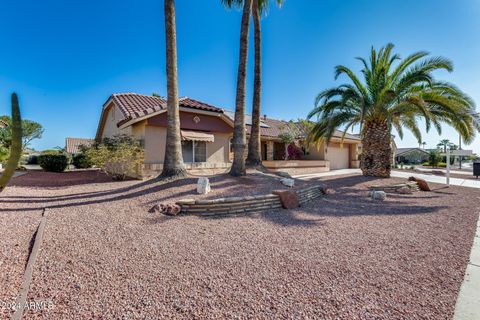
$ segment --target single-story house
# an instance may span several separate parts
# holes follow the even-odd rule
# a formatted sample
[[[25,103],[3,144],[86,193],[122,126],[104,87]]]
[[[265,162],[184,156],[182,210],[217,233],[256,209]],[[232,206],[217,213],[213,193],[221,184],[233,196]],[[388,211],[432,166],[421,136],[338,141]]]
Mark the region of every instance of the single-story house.
[[[403,163],[404,164],[420,164],[428,160],[429,156],[429,152],[426,150],[419,148],[397,148],[395,156],[395,160],[397,164]]]
[[[68,153],[73,155],[77,154],[81,152],[80,147],[83,146],[88,147],[92,145],[95,141],[94,139],[76,138],[66,138],[65,147],[65,151]]]
[[[158,171],[162,169],[165,153],[166,130],[167,124],[167,104],[165,99],[155,96],[149,96],[132,93],[121,93],[111,95],[103,105],[95,140],[100,141],[104,138],[124,134],[132,136],[142,141],[145,151],[145,162],[144,169],[148,171]],[[231,141],[233,134],[233,123],[234,113],[218,107],[186,97],[179,99],[181,133],[182,139],[182,150],[184,161],[188,169],[204,168],[211,169],[225,169],[230,167],[232,158]],[[301,166],[312,167],[325,171],[332,169],[359,167],[358,152],[361,139],[356,135],[346,134],[343,144],[341,144],[342,131],[337,131],[329,145],[312,146],[303,148],[302,160],[295,163],[288,161],[283,161],[283,154],[285,147],[280,135],[292,125],[285,121],[272,119],[263,116],[261,126],[262,157],[266,166],[274,169],[278,169],[291,165],[295,167]],[[248,138],[251,126],[251,117],[246,115],[247,134]],[[298,140],[305,139],[299,134]],[[301,132],[301,128],[294,131]]]

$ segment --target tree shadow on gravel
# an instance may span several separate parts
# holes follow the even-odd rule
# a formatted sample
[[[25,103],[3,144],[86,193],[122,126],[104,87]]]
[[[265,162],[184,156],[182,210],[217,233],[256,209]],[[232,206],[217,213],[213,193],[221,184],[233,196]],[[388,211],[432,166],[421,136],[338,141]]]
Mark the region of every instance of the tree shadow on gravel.
[[[64,208],[105,203],[109,203],[137,198],[139,206],[145,206],[154,203],[185,197],[198,197],[196,190],[197,177],[188,177],[188,178],[172,181],[162,181],[157,179],[153,179],[125,186],[103,191],[78,193],[65,195],[53,196],[35,196],[31,197],[25,196],[4,196],[0,197],[0,212],[17,212],[41,209],[46,208]],[[219,175],[209,178],[214,189],[222,192],[217,192],[206,197],[201,195],[202,199],[207,199],[222,196],[230,196],[232,197],[246,194],[258,194],[260,188],[259,185],[259,177],[249,177],[233,178],[227,175]],[[21,205],[21,207],[13,208],[1,208],[1,204]],[[154,200],[142,199],[145,195],[156,194]],[[264,186],[270,187],[269,183],[265,183]],[[32,189],[32,193],[36,192]],[[175,188],[179,189],[177,192]]]
[[[323,217],[342,217],[365,216],[393,216],[427,214],[431,214],[449,207],[443,204],[427,205],[422,205],[422,199],[439,199],[443,198],[436,193],[437,189],[432,192],[419,192],[412,195],[388,194],[386,201],[372,201],[369,195],[369,191],[368,186],[374,185],[389,184],[405,181],[405,179],[385,179],[366,177],[356,175],[339,178],[319,179],[315,179],[316,182],[325,184],[330,188],[335,189],[335,194],[322,196],[294,210],[278,210],[256,213],[255,216],[273,223],[285,226],[289,226],[312,227],[325,225]],[[242,215],[228,215],[209,217],[204,217],[204,219],[233,219],[246,216],[247,214]]]

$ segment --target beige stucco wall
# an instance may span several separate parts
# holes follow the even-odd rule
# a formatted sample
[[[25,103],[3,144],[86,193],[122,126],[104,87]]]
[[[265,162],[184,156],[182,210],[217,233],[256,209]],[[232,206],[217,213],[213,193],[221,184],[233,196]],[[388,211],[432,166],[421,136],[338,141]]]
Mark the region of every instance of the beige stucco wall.
[[[101,138],[112,137],[116,135],[121,135],[123,134],[128,135],[132,135],[132,130],[130,126],[124,129],[121,129],[116,126],[118,122],[124,119],[122,112],[112,103],[108,108],[109,110],[107,114]]]
[[[145,126],[145,164],[154,164],[163,163],[165,155],[166,135],[166,128],[164,127]]]
[[[164,163],[166,138],[166,127],[148,126],[143,126],[145,145],[145,164],[159,164]],[[230,134],[222,133],[213,133],[215,138],[213,142],[207,144],[207,163],[224,163],[229,162],[228,158]]]
[[[224,133],[214,133],[214,142],[207,143],[207,162],[218,162],[222,163],[229,162],[229,148],[230,134]]]
[[[324,144],[323,142],[320,146],[314,145],[309,146],[309,150],[308,154],[302,157],[302,159],[309,160],[325,160],[325,151]]]

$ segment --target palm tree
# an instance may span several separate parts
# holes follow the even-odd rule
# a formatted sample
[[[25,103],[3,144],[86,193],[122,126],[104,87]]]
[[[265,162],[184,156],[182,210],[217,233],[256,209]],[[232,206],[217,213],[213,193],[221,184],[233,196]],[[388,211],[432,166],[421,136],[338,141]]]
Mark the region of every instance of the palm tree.
[[[426,144],[425,140],[424,142],[422,142],[423,149],[425,150],[427,142]]]
[[[252,6],[252,13],[254,25],[255,65],[254,68],[254,90],[252,112],[252,121],[250,137],[248,148],[248,155],[246,161],[247,165],[252,166],[256,166],[260,165],[262,161],[261,154],[260,125],[261,109],[262,65],[261,59],[262,55],[261,42],[262,44],[261,35],[261,16],[268,8],[270,0],[254,0]],[[283,3],[283,0],[276,0],[277,5],[281,7]]]
[[[372,48],[369,60],[358,58],[363,64],[363,82],[349,68],[340,65],[336,67],[335,78],[345,74],[351,82],[322,92],[317,96],[314,108],[309,115],[309,119],[316,116],[318,120],[309,137],[310,141],[329,143],[336,129],[341,127],[346,130],[359,124],[363,148],[361,159],[361,168],[364,175],[369,176],[389,177],[391,169],[391,132],[393,127],[403,139],[403,128],[410,130],[419,141],[423,140],[418,125],[418,119],[425,119],[427,132],[433,125],[440,135],[442,123],[450,125],[460,133],[465,141],[472,142],[477,131],[480,131],[480,117],[475,114],[475,106],[473,100],[453,85],[449,83],[436,81],[432,75],[433,71],[443,69],[451,72],[453,68],[451,60],[440,57],[427,58],[428,52],[417,52],[402,60],[397,54],[392,54],[393,45],[389,44],[378,51]]]
[[[451,143],[448,139],[444,139],[440,141],[437,145],[438,148],[443,148],[445,154],[447,151],[447,147],[451,145]]]
[[[234,122],[233,141],[234,158],[230,173],[233,176],[246,175],[245,164],[246,132],[245,131],[245,106],[246,84],[246,73],[248,53],[248,37],[250,25],[250,17],[252,6],[252,0],[245,0],[243,3],[243,11],[241,24],[240,41],[240,51],[237,78],[237,84],[235,110]],[[225,6],[230,7],[234,5],[240,5],[241,1],[239,0],[222,0]]]
[[[164,178],[181,177],[186,176],[186,169],[183,161],[181,144],[179,107],[178,90],[177,61],[176,31],[175,14],[175,5],[174,0],[164,0],[164,6],[166,41],[166,63],[167,85],[167,129],[165,157],[161,177]]]

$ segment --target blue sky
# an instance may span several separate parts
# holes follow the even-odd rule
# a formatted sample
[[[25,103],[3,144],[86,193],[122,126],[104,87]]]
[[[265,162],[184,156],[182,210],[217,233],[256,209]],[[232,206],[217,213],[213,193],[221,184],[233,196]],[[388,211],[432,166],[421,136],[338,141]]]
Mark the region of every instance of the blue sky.
[[[145,0],[101,1],[23,0],[19,1],[2,1],[0,5],[0,115],[9,112],[9,95],[13,90],[19,94],[24,117],[40,122],[45,128],[44,138],[33,143],[38,150],[63,145],[65,137],[94,137],[102,105],[111,93],[119,92],[158,93],[166,95],[163,11],[163,0]],[[403,56],[422,49],[452,59],[455,65],[454,73],[439,72],[436,77],[455,83],[480,103],[480,2],[476,0],[401,0],[307,0],[287,0],[282,10],[273,7],[263,21],[264,51],[264,68],[263,113],[275,118],[294,119],[305,116],[312,108],[315,95],[321,90],[334,85],[333,69],[338,63],[360,70],[354,57],[367,55],[371,46],[379,47],[389,42],[396,44],[396,50]],[[232,109],[235,99],[235,83],[238,58],[238,41],[241,13],[236,10],[225,10],[219,1],[195,1],[177,0],[177,26],[180,94]],[[431,148],[443,137],[458,141],[458,134],[446,127],[441,137],[433,131],[423,138]],[[403,141],[396,139],[399,146],[417,146],[413,135],[407,134]],[[250,71],[247,110],[251,109],[252,75]],[[469,147],[480,153],[480,138]]]

